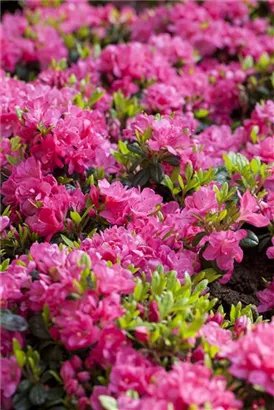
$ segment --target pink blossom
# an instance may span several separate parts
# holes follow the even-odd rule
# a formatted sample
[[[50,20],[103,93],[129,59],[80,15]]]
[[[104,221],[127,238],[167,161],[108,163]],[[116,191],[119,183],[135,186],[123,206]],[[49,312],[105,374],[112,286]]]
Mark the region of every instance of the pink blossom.
[[[184,146],[189,144],[189,133],[188,128],[184,129],[172,119],[169,117],[158,120],[154,120],[152,124],[152,137],[148,143],[149,147],[154,151],[159,151],[162,149],[166,149],[172,154],[177,155],[181,147],[181,150]]]
[[[199,334],[203,336],[207,341],[210,345],[216,346],[221,353],[228,346],[229,346],[232,340],[232,335],[230,331],[225,329],[222,329],[218,323],[212,321],[211,322],[204,324],[199,332]]]
[[[232,375],[241,379],[246,379],[249,383],[260,386],[267,392],[272,395],[274,395],[274,357],[273,349],[274,331],[274,321],[267,323],[260,323],[254,326],[253,330],[231,344],[228,351],[227,356],[231,363],[229,370]]]
[[[1,367],[0,365],[1,373],[1,396],[5,399],[12,397],[15,392],[20,381],[21,375],[21,370],[18,365],[14,356],[10,357],[12,358],[2,358],[0,359]]]
[[[58,61],[63,58],[67,57],[67,50],[63,41],[61,37],[53,27],[49,26],[39,26],[41,25],[35,27],[35,31],[37,35],[36,44],[37,59],[40,63],[42,68],[46,68],[54,57]],[[51,38],[50,43],[47,39]]]
[[[273,246],[269,247],[268,248],[266,252],[268,258],[270,259],[274,259],[274,243],[274,238],[272,238],[272,244]]]
[[[158,83],[159,84],[154,84],[145,90],[145,95],[143,100],[143,104],[148,111],[153,113],[155,112],[159,112],[163,114],[169,114],[174,111],[178,111],[181,110],[184,104],[184,99],[180,93],[176,90],[175,86]]]
[[[218,204],[215,191],[208,187],[202,187],[196,192],[192,195],[187,197],[185,201],[185,206],[187,210],[190,214],[196,214],[199,216],[204,217],[208,213],[215,213],[218,209]]]
[[[23,348],[24,344],[24,339],[21,333],[19,332],[14,332],[8,331],[1,327],[0,329],[1,343],[0,349],[1,355],[1,357],[6,357],[13,353],[13,340],[15,337],[19,343],[22,348]]]
[[[43,205],[35,214],[26,218],[26,223],[30,226],[31,230],[37,233],[42,236],[47,237],[45,238],[48,242],[54,234],[63,230],[64,224],[64,220],[67,213],[69,207],[69,203],[67,195],[62,194],[56,196],[52,198],[45,198]]]
[[[65,345],[68,350],[74,350],[91,346],[98,338],[100,332],[97,326],[94,325],[94,322],[90,314],[81,311],[75,302],[66,302],[60,311],[59,315],[55,319],[56,323],[59,327],[61,331],[61,340]]]
[[[20,300],[23,295],[22,294],[19,286],[16,280],[11,274],[7,273],[3,273],[2,275],[1,273],[1,284],[0,289],[1,301],[1,305],[3,308],[7,308],[9,303],[12,301],[16,300]]]
[[[32,257],[35,262],[37,267],[42,273],[46,273],[52,268],[60,268],[65,265],[66,257],[66,251],[61,251],[55,243],[51,245],[47,243],[33,243],[30,249],[30,253]]]
[[[215,260],[219,268],[227,272],[221,280],[221,283],[226,283],[230,278],[233,271],[233,262],[234,258],[237,262],[241,262],[243,258],[243,252],[238,243],[246,236],[246,230],[240,230],[236,232],[230,231],[225,231],[215,232],[211,233],[208,237],[203,238],[202,241],[204,244],[207,240],[209,243],[209,245],[203,253],[203,257],[207,260]]]
[[[148,327],[142,326],[138,326],[137,328],[136,326],[134,333],[137,340],[142,343],[147,343],[149,339],[149,332],[147,328]]]
[[[81,384],[81,382],[88,381],[90,377],[88,372],[80,372],[82,365],[81,361],[78,356],[73,356],[71,360],[68,360],[64,362],[61,368],[60,374],[64,382],[65,389],[67,393],[71,396],[75,396],[78,398],[85,397],[85,392],[84,388]]]
[[[233,329],[237,337],[239,337],[247,333],[248,330],[250,330],[252,323],[250,319],[247,316],[243,315],[236,319],[234,326],[234,329]]]
[[[160,373],[155,376],[157,382],[150,386],[149,391],[152,397],[158,401],[162,400],[166,401],[166,405],[172,403],[175,410],[186,409],[191,405],[195,405],[199,408],[203,408],[206,403],[210,404],[213,410],[224,409],[228,410],[232,408],[239,409],[242,407],[240,401],[236,400],[234,394],[226,389],[226,380],[221,376],[213,376],[211,370],[200,364],[194,364],[183,362],[174,365],[172,370],[164,374]],[[183,390],[180,386],[184,386]]]
[[[10,224],[10,220],[8,216],[0,216],[0,233],[2,233],[2,231],[6,229],[6,227]]]
[[[251,195],[249,191],[246,191],[241,198],[240,215],[237,221],[244,221],[249,223],[257,227],[261,227],[269,225],[270,222],[269,219],[261,214],[255,213],[260,210],[260,208],[256,199]]]
[[[260,302],[259,306],[258,307],[258,311],[261,313],[265,312],[269,310],[274,309],[274,280],[262,291],[257,292],[256,296],[257,296]]]
[[[97,280],[97,288],[100,293],[105,294],[112,294],[113,292],[117,292],[121,293],[128,294],[133,292],[135,286],[135,282],[133,280],[131,272],[121,267],[120,265],[116,264],[109,268],[104,262],[99,262],[93,265],[93,269],[95,276]]]
[[[160,320],[160,316],[158,303],[155,301],[151,301],[148,307],[149,311],[148,316],[149,321],[152,322],[159,322]]]
[[[96,345],[91,351],[89,355],[86,360],[86,365],[89,367],[96,363],[103,367],[107,367],[110,365],[114,365],[118,352],[130,343],[126,338],[125,332],[113,326],[110,326],[103,329],[99,337],[98,343]]]
[[[124,224],[128,218],[133,215],[139,217],[148,215],[151,212],[155,210],[156,205],[162,203],[162,198],[158,195],[155,194],[153,190],[146,188],[141,192],[137,188],[127,189],[118,181],[117,181],[110,185],[105,179],[99,182],[100,193],[104,195],[105,199],[105,209],[100,214],[109,222],[115,224]]]
[[[159,371],[158,367],[154,366],[147,360],[138,352],[129,347],[123,349],[118,353],[115,366],[112,369],[110,376],[110,390],[115,393],[121,393],[131,389],[136,391],[140,394],[144,394],[147,390],[150,382],[153,376]]]

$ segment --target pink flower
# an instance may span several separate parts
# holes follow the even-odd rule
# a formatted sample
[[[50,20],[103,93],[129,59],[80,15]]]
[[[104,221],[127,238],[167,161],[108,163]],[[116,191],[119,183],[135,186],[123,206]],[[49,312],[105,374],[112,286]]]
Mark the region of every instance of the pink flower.
[[[255,226],[256,227],[263,227],[269,225],[270,222],[269,219],[261,214],[256,213],[260,208],[258,204],[256,199],[251,195],[249,191],[246,191],[243,195],[241,199],[240,215],[237,221],[243,221]]]
[[[135,287],[135,283],[132,276],[131,272],[121,267],[120,265],[116,264],[109,268],[106,263],[102,261],[94,264],[93,268],[94,274],[97,280],[97,288],[101,294],[111,294],[114,292],[126,294],[132,293]]]
[[[0,297],[1,295],[1,307],[6,308],[8,307],[8,305],[11,301],[15,301],[20,300],[23,295],[22,295],[21,291],[20,286],[16,280],[10,273],[6,272],[5,272],[1,274]]]
[[[62,38],[54,28],[48,25],[48,26],[41,25],[37,25],[34,29],[37,35],[37,39],[35,40],[36,44],[36,48],[37,58],[40,63],[42,68],[45,70],[54,57],[57,62],[63,58],[66,58],[68,52],[66,47]],[[48,41],[49,37],[51,40],[50,42]]]
[[[80,311],[74,303],[69,303],[67,302],[64,307],[61,311],[59,315],[55,318],[56,324],[60,327],[61,331],[61,340],[65,346],[69,350],[75,350],[88,347],[95,343],[98,338],[100,332],[97,326],[95,326],[92,318],[90,315]]]
[[[202,239],[201,244],[207,241],[209,242],[209,245],[203,253],[203,257],[207,260],[214,261],[215,259],[219,268],[227,272],[221,280],[221,283],[227,283],[230,278],[233,271],[233,262],[234,258],[237,262],[241,262],[243,258],[243,252],[239,245],[239,243],[242,239],[246,237],[246,230],[240,230],[235,232],[231,231],[227,231],[213,232],[208,236]]]
[[[113,224],[123,224],[131,216],[139,217],[146,216],[150,213],[155,210],[156,205],[162,203],[162,197],[156,194],[153,190],[146,188],[141,192],[137,188],[127,189],[118,181],[117,181],[110,185],[105,179],[98,182],[101,194],[105,196],[105,209],[99,213],[109,222]]]
[[[0,216],[0,233],[2,233],[3,229],[4,231],[6,227],[10,224],[10,220],[8,216]]]
[[[57,269],[65,266],[66,257],[67,257],[66,251],[61,251],[58,246],[59,245],[53,244],[51,245],[47,243],[33,243],[30,249],[30,254],[35,262],[37,267],[41,273],[47,273],[52,268]]]
[[[218,312],[215,312],[213,316],[209,316],[208,320],[207,318],[207,323],[212,322],[214,322],[218,324],[218,325],[222,325],[222,324],[224,321],[224,317],[221,313],[217,311]]]
[[[166,406],[164,409],[168,410],[168,403],[172,403],[175,410],[187,409],[190,406],[196,405],[200,409],[204,408],[206,402],[214,410],[222,409],[226,410],[235,409],[241,409],[241,401],[236,400],[234,394],[230,391],[226,389],[226,381],[224,377],[220,376],[213,376],[211,370],[200,364],[193,364],[185,362],[181,362],[174,365],[170,372],[161,373],[155,375],[155,380],[154,384],[150,385],[149,390],[150,395],[158,401],[162,400],[166,401]]]
[[[273,246],[269,247],[266,252],[268,258],[270,259],[274,259],[274,237],[272,239],[272,244]]]
[[[0,361],[1,367],[0,365],[1,385],[1,397],[4,397],[6,399],[12,397],[15,392],[20,381],[21,375],[21,370],[18,365],[14,356],[10,357],[12,358],[1,358]]]
[[[117,356],[116,364],[113,367],[110,376],[110,390],[115,393],[120,393],[125,392],[128,390],[135,390],[140,394],[144,394],[147,390],[150,382],[152,378],[160,368],[154,366],[147,360],[138,352],[131,348],[127,347],[121,350],[120,350]]]
[[[274,354],[273,350],[274,330],[274,321],[268,323],[260,323],[254,326],[253,330],[236,341],[232,343],[228,351],[227,356],[231,363],[229,370],[232,375],[240,379],[245,379],[250,383],[262,387],[265,391],[271,395],[274,395]]]
[[[89,355],[86,360],[86,366],[91,367],[96,363],[103,367],[107,367],[115,363],[118,352],[126,346],[129,345],[129,341],[126,338],[125,332],[113,326],[110,326],[103,329],[99,337],[98,343],[96,345],[91,351]]]
[[[199,216],[204,217],[208,213],[215,213],[218,209],[218,203],[216,198],[216,194],[214,190],[208,187],[202,187],[196,192],[192,195],[187,197],[185,201],[185,207],[190,214],[196,214]]]
[[[238,338],[244,334],[246,334],[248,330],[250,330],[252,323],[250,319],[246,316],[245,315],[236,319],[234,326],[234,329],[233,329],[235,333]]]
[[[225,329],[223,329],[215,322],[211,321],[211,322],[204,324],[199,332],[200,335],[205,337],[205,338],[210,345],[217,346],[219,351],[222,353],[223,350],[229,345],[232,340],[232,335],[230,331]]]
[[[37,233],[42,236],[46,237],[46,241],[49,241],[54,234],[63,230],[64,225],[64,221],[69,208],[69,196],[67,192],[63,190],[64,191],[50,197],[47,197],[44,199],[42,207],[38,208],[35,214],[26,218],[26,222],[30,227],[32,231]]]
[[[258,311],[261,313],[265,312],[269,310],[274,309],[274,279],[267,287],[267,288],[262,291],[257,292],[256,296],[257,296],[260,302],[260,303],[258,307]],[[273,250],[274,252],[274,248],[273,246]],[[273,257],[274,259],[274,254]]]
[[[82,364],[81,359],[77,356],[73,356],[71,360],[68,360],[64,362],[61,368],[60,374],[64,382],[65,389],[67,393],[71,396],[75,396],[78,398],[85,397],[85,392],[84,388],[81,383],[89,380],[90,376],[88,372],[81,371]]]
[[[14,338],[16,338],[22,348],[24,345],[24,340],[21,334],[22,333],[8,331],[1,327],[0,329],[1,343],[0,350],[2,358],[3,357],[9,356],[13,351],[13,346],[12,342]]]
[[[157,301],[152,301],[149,303],[148,310],[149,308],[148,318],[150,322],[159,322],[160,320],[160,314],[158,305]]]
[[[137,328],[136,326],[134,333],[137,340],[142,343],[147,343],[149,339],[149,332],[147,328],[148,327],[142,326],[138,326]]]
[[[184,99],[179,91],[173,86],[160,83],[152,85],[145,90],[145,94],[144,98],[142,102],[146,109],[153,113],[155,112],[159,112],[163,114],[169,114],[174,111],[182,110],[184,103]]]
[[[167,149],[171,154],[178,155],[178,149],[183,149],[184,145],[189,144],[189,132],[186,128],[185,132],[173,119],[169,117],[158,120],[154,120],[152,124],[152,138],[148,142],[149,147],[154,151],[159,151],[162,149]]]

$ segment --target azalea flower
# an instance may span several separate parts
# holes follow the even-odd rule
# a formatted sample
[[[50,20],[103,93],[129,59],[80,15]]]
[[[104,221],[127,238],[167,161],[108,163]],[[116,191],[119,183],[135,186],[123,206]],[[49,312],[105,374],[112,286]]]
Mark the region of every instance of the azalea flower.
[[[268,218],[259,213],[256,212],[260,210],[260,208],[256,199],[251,195],[249,191],[246,191],[241,198],[240,215],[237,220],[238,221],[243,221],[255,226],[256,227],[263,227],[269,225],[270,222]]]
[[[201,244],[209,242],[209,246],[205,250],[203,253],[203,257],[207,260],[211,261],[216,260],[217,266],[222,270],[226,271],[226,274],[221,278],[221,283],[227,283],[232,275],[234,266],[233,265],[234,258],[238,263],[242,261],[243,257],[243,252],[239,245],[239,243],[242,239],[246,237],[246,230],[240,230],[235,232],[231,231],[226,231],[214,232],[207,236],[202,239]]]
[[[231,363],[229,370],[231,374],[240,379],[245,379],[251,384],[260,386],[269,394],[274,395],[274,355],[273,351],[274,329],[274,321],[268,323],[260,323],[254,326],[252,330],[238,340],[232,343],[228,350],[227,357]]]

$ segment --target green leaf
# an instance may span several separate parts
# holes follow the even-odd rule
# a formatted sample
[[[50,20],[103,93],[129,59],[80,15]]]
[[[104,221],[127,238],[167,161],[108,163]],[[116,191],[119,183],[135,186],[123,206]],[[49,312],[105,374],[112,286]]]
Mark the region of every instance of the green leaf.
[[[29,380],[25,380],[21,381],[18,387],[18,391],[21,392],[25,392],[29,390],[32,385],[31,381]]]
[[[53,387],[48,391],[48,395],[47,400],[54,401],[60,399],[64,394],[64,389],[61,387]]]
[[[165,162],[173,166],[179,166],[180,164],[180,157],[175,155],[169,155],[163,158],[163,162]]]
[[[81,217],[77,211],[71,211],[70,214],[70,218],[77,224],[75,225],[79,225],[80,224],[82,219]]]
[[[9,331],[17,331],[22,332],[28,329],[28,325],[24,318],[18,315],[12,313],[8,310],[3,310],[1,311],[0,320],[0,326]]]
[[[270,57],[268,53],[263,53],[260,58],[257,64],[257,67],[262,70],[263,70],[267,69],[270,63],[271,62]]]
[[[164,177],[164,172],[162,166],[158,163],[150,165],[150,169],[149,171],[150,173],[151,179],[157,183],[161,183]]]
[[[254,233],[250,230],[246,230],[247,234],[247,236],[243,239],[240,242],[240,246],[246,248],[252,248],[258,246],[259,242],[259,240],[255,233]]]
[[[140,146],[136,144],[128,144],[128,147],[127,145],[128,150],[137,154],[142,155],[144,154]]]
[[[197,234],[194,238],[192,242],[192,244],[195,248],[197,246],[202,239],[203,237],[207,235],[206,232],[201,232]]]
[[[25,392],[17,392],[13,397],[13,409],[16,410],[30,410],[32,407],[32,405],[28,397]]]
[[[193,173],[193,167],[191,163],[188,163],[185,168],[185,176],[187,181],[190,181],[192,177]]]
[[[254,145],[257,141],[257,138],[259,130],[259,127],[256,125],[252,127],[252,130],[250,134],[251,139]]]
[[[204,291],[205,291],[208,285],[208,281],[205,279],[203,280],[199,283],[198,284],[195,288],[193,294],[198,294],[196,293],[200,294]]]
[[[201,109],[195,111],[194,114],[197,119],[201,119],[207,117],[209,113],[210,112],[206,109],[201,108]]]
[[[141,170],[136,174],[134,175],[133,180],[133,186],[141,186],[141,187],[145,185],[149,180],[150,175],[149,170],[148,168],[145,168]]]
[[[92,94],[90,98],[89,99],[89,106],[91,106],[91,107],[101,99],[105,93],[104,89],[102,92],[100,89],[96,89]]]
[[[47,328],[46,327],[44,320],[42,316],[43,315],[37,314],[39,315],[32,316],[29,320],[29,326],[31,331],[34,336],[40,339],[45,340],[49,340],[51,337]]]
[[[254,60],[252,56],[246,56],[244,60],[243,60],[241,64],[244,71],[245,69],[245,71],[253,67],[254,65]]]
[[[74,244],[70,239],[65,236],[65,235],[62,234],[60,235],[62,239],[65,243],[66,245],[72,248],[74,248]]]
[[[43,385],[42,385],[39,384],[32,387],[29,394],[29,398],[32,404],[36,406],[40,406],[44,404],[46,401],[48,396],[48,392],[45,390]]]
[[[129,153],[129,151],[128,147],[123,141],[119,140],[118,143],[119,151],[120,149],[121,153],[125,155]]]
[[[13,345],[13,351],[16,358],[17,363],[20,368],[23,368],[26,362],[26,356],[22,349],[17,339],[15,338],[14,337],[12,341]]]
[[[143,290],[143,286],[142,282],[138,277],[137,281],[134,291],[133,295],[135,300],[138,301],[141,299],[142,294]]]
[[[236,318],[236,310],[235,305],[232,305],[230,311],[230,320],[233,324],[235,322]]]
[[[202,272],[205,274],[204,277],[208,282],[208,283],[212,283],[213,282],[221,276],[221,275],[216,272],[217,271],[212,268],[207,268],[209,269],[204,269]]]
[[[16,157],[12,157],[11,155],[6,154],[5,156],[8,162],[12,165],[17,165],[18,159]]]
[[[114,398],[110,396],[105,395],[101,395],[100,397],[99,395],[99,400],[102,406],[105,410],[118,410],[118,404],[115,398]]]
[[[165,175],[163,179],[162,184],[170,189],[171,192],[173,192],[173,190],[174,186],[172,181],[169,176]]]
[[[160,302],[159,304],[159,308],[161,316],[162,319],[166,317],[166,316],[172,308],[173,307],[174,299],[173,294],[171,291],[167,291],[163,298]]]

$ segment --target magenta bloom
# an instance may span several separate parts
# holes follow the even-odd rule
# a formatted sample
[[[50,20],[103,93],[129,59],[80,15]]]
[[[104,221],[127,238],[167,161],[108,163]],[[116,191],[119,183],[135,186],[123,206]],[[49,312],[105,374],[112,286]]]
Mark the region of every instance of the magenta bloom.
[[[268,323],[260,323],[252,328],[254,329],[238,340],[232,343],[228,350],[227,357],[231,362],[230,373],[234,376],[241,379],[246,379],[249,383],[260,386],[267,392],[272,395],[274,395],[274,353],[273,349],[274,331],[274,321]]]
[[[20,381],[21,375],[21,371],[18,365],[14,356],[10,357],[12,358],[1,358],[0,361],[1,367],[0,365],[1,385],[1,396],[2,396],[7,399],[11,397],[12,397],[15,392]]]
[[[268,218],[259,213],[256,212],[260,210],[260,208],[256,199],[251,195],[249,191],[246,191],[242,197],[241,200],[240,215],[237,221],[243,221],[255,226],[256,227],[263,227],[269,225],[270,222]]]
[[[158,400],[166,400],[166,405],[165,410],[168,410],[168,403],[172,403],[175,410],[188,409],[190,405],[195,405],[202,410],[207,402],[213,410],[225,409],[223,410],[240,409],[242,406],[240,401],[236,400],[234,394],[226,389],[226,380],[221,376],[213,376],[211,370],[200,364],[182,363],[182,362],[174,365],[172,370],[163,374],[156,375],[156,383],[150,386],[150,395]]]
[[[61,329],[61,340],[65,345],[68,350],[75,350],[91,346],[98,338],[99,334],[99,330],[97,326],[95,326],[92,317],[88,314],[82,312],[77,309],[77,304],[76,306],[74,303],[66,304],[66,309],[63,309],[63,316],[57,316],[55,320],[57,324]]]
[[[190,214],[196,214],[199,216],[204,217],[208,213],[215,213],[218,209],[218,203],[216,198],[216,194],[214,190],[208,187],[202,187],[196,192],[192,195],[187,197],[185,201],[185,206]]]
[[[258,307],[258,311],[261,313],[265,312],[269,310],[274,309],[274,279],[267,287],[267,288],[262,291],[257,292],[256,296],[257,296],[260,302],[259,306]],[[273,249],[274,251],[274,246]]]
[[[228,231],[212,232],[208,237],[203,238],[202,243],[209,242],[209,245],[203,253],[203,257],[207,260],[213,261],[216,260],[217,266],[222,270],[227,272],[221,280],[221,283],[225,283],[229,281],[230,278],[233,271],[233,262],[234,258],[237,262],[241,262],[243,258],[243,252],[238,243],[246,236],[246,230],[240,230],[235,232],[233,231]]]
[[[211,322],[204,324],[199,333],[202,336],[207,340],[210,345],[217,346],[220,352],[222,352],[225,348],[225,347],[229,345],[232,339],[232,335],[230,331],[225,329],[223,329],[215,322],[211,321]]]
[[[272,238],[272,244],[273,246],[269,247],[266,252],[267,255],[269,259],[274,259],[274,242],[274,238]]]
[[[8,216],[0,216],[0,233],[9,225],[10,221],[10,220]]]

